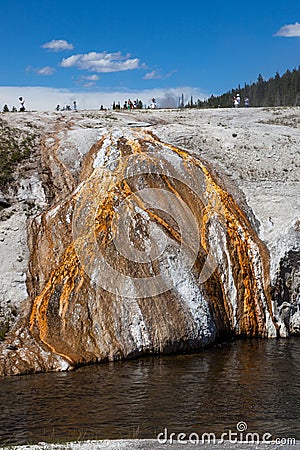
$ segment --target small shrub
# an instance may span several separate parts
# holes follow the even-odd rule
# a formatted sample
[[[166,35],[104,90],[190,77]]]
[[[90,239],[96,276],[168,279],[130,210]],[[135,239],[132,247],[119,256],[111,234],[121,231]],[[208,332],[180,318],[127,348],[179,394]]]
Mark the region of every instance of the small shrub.
[[[12,180],[12,176],[16,166],[18,164],[23,160],[30,157],[32,148],[34,147],[36,136],[34,133],[28,134],[22,130],[10,127],[2,120],[0,122],[0,187],[4,186]]]

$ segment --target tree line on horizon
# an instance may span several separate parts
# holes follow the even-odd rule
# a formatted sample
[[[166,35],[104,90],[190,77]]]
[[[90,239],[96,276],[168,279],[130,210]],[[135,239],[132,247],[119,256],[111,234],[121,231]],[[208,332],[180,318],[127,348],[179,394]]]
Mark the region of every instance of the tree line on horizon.
[[[234,98],[238,93],[242,99],[242,107],[244,98],[249,98],[250,106],[257,107],[291,106],[300,106],[300,65],[298,69],[288,70],[281,76],[277,71],[275,76],[268,80],[264,80],[263,76],[259,74],[256,82],[249,84],[245,83],[244,87],[239,86],[219,96],[212,96],[204,100],[198,100],[195,104],[192,99],[184,106],[189,108],[193,107],[198,108],[203,108],[232,107]]]

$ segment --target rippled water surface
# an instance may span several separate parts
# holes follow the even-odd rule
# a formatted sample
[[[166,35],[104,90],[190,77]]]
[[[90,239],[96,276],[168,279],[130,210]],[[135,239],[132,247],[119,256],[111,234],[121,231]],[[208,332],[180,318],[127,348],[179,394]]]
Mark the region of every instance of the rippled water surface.
[[[85,367],[73,372],[40,374],[0,379],[0,443],[24,443],[45,440],[71,440],[94,438],[154,438],[166,428],[170,432],[199,433],[211,432],[219,435],[229,430],[236,431],[237,422],[247,422],[248,432],[271,433],[273,437],[300,437],[300,339],[239,341],[206,350],[197,354],[177,356],[151,357],[135,360]]]

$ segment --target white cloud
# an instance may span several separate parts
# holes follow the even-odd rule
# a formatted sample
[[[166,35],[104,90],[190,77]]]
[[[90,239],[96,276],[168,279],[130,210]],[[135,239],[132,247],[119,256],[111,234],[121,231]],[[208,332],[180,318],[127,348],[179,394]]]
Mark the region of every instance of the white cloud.
[[[85,88],[89,88],[89,89],[93,87],[96,87],[96,82],[90,81],[92,82],[87,82],[81,85]]]
[[[76,66],[79,61],[81,55],[73,55],[71,56],[63,59],[60,65],[63,67],[71,67]]]
[[[173,70],[165,75],[161,75],[158,71],[154,70],[148,73],[142,78],[146,80],[157,79],[166,79],[171,77],[177,70]]]
[[[33,67],[31,66],[27,66],[26,71],[28,72],[32,72],[42,76],[48,76],[53,75],[56,71],[56,69],[50,66],[46,66],[38,68]]]
[[[89,75],[81,77],[81,79],[89,81],[97,81],[101,78],[98,75],[94,74],[93,75]]]
[[[35,69],[33,70],[39,75],[45,76],[49,76],[54,75],[52,74],[56,71],[53,67],[47,66],[44,67]]]
[[[53,40],[51,41],[46,43],[41,46],[43,48],[48,49],[48,50],[57,52],[67,50],[71,50],[75,47],[73,45],[69,43],[65,40]]]
[[[297,22],[294,24],[285,25],[278,30],[275,34],[275,36],[290,37],[300,37],[300,23]]]
[[[149,105],[153,97],[155,98],[159,107],[177,107],[183,92],[185,98],[193,97],[195,101],[199,98],[202,99],[206,96],[199,89],[190,87],[182,87],[166,89],[152,89],[136,91],[122,91],[104,92],[93,90],[86,92],[68,90],[43,87],[0,87],[0,110],[2,110],[4,104],[8,104],[10,110],[13,105],[18,106],[18,99],[21,95],[26,101],[26,106],[27,110],[49,111],[53,111],[57,104],[63,105],[67,104],[71,105],[75,99],[79,109],[94,109],[98,110],[101,104],[107,108],[111,108],[113,101],[120,101],[121,105],[128,99],[141,99],[145,105]]]
[[[124,56],[119,52],[112,53],[100,52],[102,53],[94,52],[90,52],[85,54],[76,54],[62,60],[61,66],[67,68],[76,67],[81,70],[85,70],[92,71],[99,73],[117,72],[136,69],[140,67],[140,62],[138,58],[131,59],[129,54]]]
[[[143,78],[143,79],[147,80],[154,79],[158,79],[163,77],[156,71],[154,70],[146,74]]]
[[[175,69],[165,75],[165,77],[166,79],[171,77],[173,74],[177,72],[177,69]]]
[[[79,77],[76,83],[76,84],[81,85],[82,85],[82,87],[91,89],[92,87],[95,88],[96,88],[97,84],[97,81],[101,79],[100,78],[98,75],[94,74],[90,75],[86,75]]]

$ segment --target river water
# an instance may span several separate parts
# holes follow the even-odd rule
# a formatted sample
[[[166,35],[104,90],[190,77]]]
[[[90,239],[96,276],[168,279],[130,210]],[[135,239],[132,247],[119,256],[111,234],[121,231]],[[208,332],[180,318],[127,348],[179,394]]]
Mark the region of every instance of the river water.
[[[58,441],[113,438],[155,438],[160,433],[213,433],[218,436],[227,431],[236,432],[238,427],[247,427],[247,431],[260,434],[271,433],[273,438],[282,437],[300,438],[300,339],[260,340],[237,341],[210,348],[196,354],[155,357],[84,367],[73,372],[40,374],[5,378],[0,381],[0,443],[22,444],[43,441]],[[245,425],[236,425],[243,421]]]

